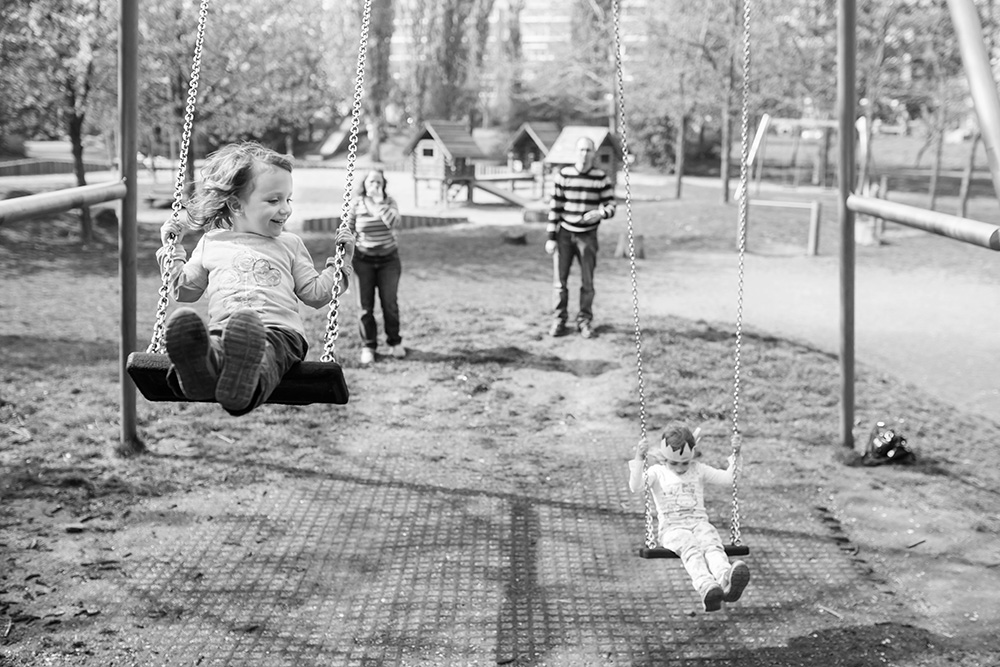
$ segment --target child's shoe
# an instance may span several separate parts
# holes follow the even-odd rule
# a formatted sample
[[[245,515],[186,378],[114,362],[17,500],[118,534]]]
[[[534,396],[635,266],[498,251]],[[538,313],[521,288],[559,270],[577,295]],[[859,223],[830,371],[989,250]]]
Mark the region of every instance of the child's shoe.
[[[399,359],[405,358],[406,354],[406,350],[401,343],[397,345],[390,346],[390,353],[392,357]]]
[[[264,355],[266,340],[266,330],[257,313],[249,309],[242,309],[233,314],[227,323],[222,336],[223,364],[216,388],[215,399],[228,411],[244,410],[250,403],[257,388],[260,372],[260,365]]]
[[[184,307],[176,310],[166,322],[165,341],[167,354],[174,367],[178,381],[185,397],[194,401],[211,400],[215,398],[218,375],[217,366],[211,350],[210,339],[205,323],[193,309]]]
[[[724,596],[723,589],[716,582],[703,586],[700,591],[702,596],[705,611],[710,612],[717,611],[721,609]]]
[[[375,351],[371,348],[367,347],[363,347],[361,351],[360,358],[360,363],[363,365],[368,365],[372,364],[375,360]]]
[[[739,600],[750,579],[750,572],[748,566],[742,561],[735,561],[732,566],[723,578],[722,587],[724,594],[724,600],[727,602],[733,602]]]

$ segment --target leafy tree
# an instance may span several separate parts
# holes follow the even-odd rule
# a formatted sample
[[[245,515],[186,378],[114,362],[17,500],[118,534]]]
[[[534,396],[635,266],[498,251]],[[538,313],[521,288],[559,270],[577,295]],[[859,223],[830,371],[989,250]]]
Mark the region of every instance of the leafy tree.
[[[84,161],[84,138],[88,113],[93,104],[92,91],[111,84],[114,68],[112,57],[115,31],[109,17],[115,15],[105,0],[38,0],[34,2],[16,2],[5,4],[3,27],[4,59],[11,59],[4,71],[5,95],[5,116],[23,116],[19,128],[35,136],[68,136],[71,145],[74,173],[78,186],[86,185]],[[88,207],[81,208],[81,241],[89,244],[93,239],[93,225]]]
[[[518,103],[523,90],[523,61],[520,24],[525,0],[512,0],[508,3],[506,11],[500,13],[495,39],[491,42],[492,48],[485,56],[485,69],[492,73],[493,90],[492,115],[509,129],[513,130],[531,118],[520,107]]]
[[[686,3],[679,0],[653,0],[645,21],[647,55],[635,64],[633,119],[639,130],[638,136],[647,151],[646,161],[658,166],[672,165],[677,176],[676,196],[680,197],[682,178],[685,172],[685,159],[689,151],[686,140],[693,129],[701,136],[709,127],[709,117],[728,119],[735,94],[733,88],[743,84],[734,74],[733,64],[739,42],[735,18],[741,5],[727,0],[714,0],[704,3]],[[706,150],[704,145],[697,147],[699,152]]]
[[[370,155],[373,162],[381,162],[380,147],[383,129],[385,106],[390,97],[393,83],[389,69],[395,12],[393,0],[373,0],[371,7],[370,29],[365,77],[364,101],[370,128],[369,137],[371,144]]]
[[[494,0],[410,0],[405,10],[413,50],[412,71],[405,79],[403,91],[417,121],[429,118],[462,119],[472,120],[483,84],[478,79],[484,58],[483,43]]]

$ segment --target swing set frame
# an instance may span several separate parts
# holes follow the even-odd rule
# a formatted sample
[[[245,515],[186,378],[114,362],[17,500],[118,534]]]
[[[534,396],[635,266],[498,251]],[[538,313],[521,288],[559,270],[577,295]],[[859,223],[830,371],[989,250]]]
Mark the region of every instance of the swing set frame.
[[[119,202],[120,331],[119,335],[120,437],[115,452],[126,456],[140,453],[146,449],[137,432],[136,388],[126,370],[127,357],[136,350],[137,249],[136,244],[138,120],[138,0],[118,0],[118,179],[110,182],[75,187],[0,201],[0,224],[115,201]],[[1000,231],[994,225],[979,234],[985,223],[918,209],[889,214],[879,201],[870,201],[853,193],[855,149],[853,142],[840,141],[840,205],[838,210],[841,233],[841,441],[844,448],[853,448],[854,391],[854,212],[876,215],[920,228],[939,227],[930,230],[996,250],[1000,249]],[[984,126],[990,129],[984,140],[992,155],[1000,154],[1000,105],[982,45],[982,31],[971,0],[948,0],[961,45],[968,45],[963,54],[973,91],[975,105]],[[838,103],[841,137],[853,136],[856,87],[856,32],[857,0],[838,0]],[[964,239],[950,231],[968,229],[976,241]],[[993,170],[995,187],[1000,191],[1000,169]],[[899,219],[919,213],[920,220]]]

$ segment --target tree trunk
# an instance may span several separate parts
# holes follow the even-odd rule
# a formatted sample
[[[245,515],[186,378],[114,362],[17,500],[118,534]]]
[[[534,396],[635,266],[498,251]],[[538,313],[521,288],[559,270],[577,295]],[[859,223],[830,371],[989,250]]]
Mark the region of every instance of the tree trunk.
[[[928,192],[928,206],[929,210],[935,210],[938,185],[943,152],[944,122],[944,113],[940,112],[935,120],[936,124],[935,149],[930,181]]]
[[[370,160],[373,165],[381,162],[382,125],[381,117],[373,117],[369,126],[368,136],[370,147],[369,154]]]
[[[682,178],[685,166],[685,140],[687,121],[687,114],[682,114],[677,125],[675,139],[675,170],[676,174],[675,189],[675,198],[680,200],[682,193]]]
[[[195,191],[195,157],[196,153],[195,146],[196,142],[195,140],[196,132],[194,123],[192,120],[191,132],[187,154],[187,159],[185,172],[184,193],[184,200],[186,201],[192,197]]]
[[[730,182],[732,131],[732,121],[729,103],[725,103],[722,108],[721,131],[721,157],[720,172],[722,203],[728,203],[730,200]]]
[[[84,121],[84,114],[74,113],[70,115],[68,126],[68,132],[71,144],[73,160],[73,167],[78,187],[86,185],[86,176],[83,158],[82,128]],[[89,207],[83,205],[80,209],[80,226],[81,242],[86,245],[93,242],[93,225]]]
[[[975,158],[978,146],[982,138],[980,132],[976,132],[973,138],[968,160],[961,184],[959,196],[959,205],[957,213],[958,217],[966,217],[969,194],[973,172],[974,172]]]
[[[790,167],[793,187],[797,188],[800,183],[800,178],[798,164],[798,157],[801,140],[801,132],[797,127],[793,132],[790,160]]]
[[[730,181],[732,134],[732,93],[734,74],[734,69],[732,59],[730,59],[727,74],[726,93],[721,112],[721,157],[720,172],[722,203],[728,203],[730,199]]]

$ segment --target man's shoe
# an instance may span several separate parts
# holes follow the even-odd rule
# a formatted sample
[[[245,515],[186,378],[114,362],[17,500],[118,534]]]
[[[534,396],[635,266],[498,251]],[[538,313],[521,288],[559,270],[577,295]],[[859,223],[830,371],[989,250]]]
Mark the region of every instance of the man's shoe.
[[[558,337],[565,336],[568,332],[567,328],[564,323],[560,322],[554,322],[550,329],[550,335],[553,337]]]
[[[406,350],[402,344],[397,344],[399,345],[390,346],[390,353],[392,357],[399,359],[405,358],[406,354]]]
[[[742,561],[735,561],[730,569],[723,578],[722,585],[725,602],[733,602],[739,600],[750,579],[750,572],[748,566]]]
[[[594,332],[592,327],[589,322],[581,322],[578,327],[580,333],[583,338],[590,338],[594,337]]]
[[[363,365],[367,365],[372,364],[375,360],[375,351],[371,348],[365,347],[361,349],[360,362]]]

